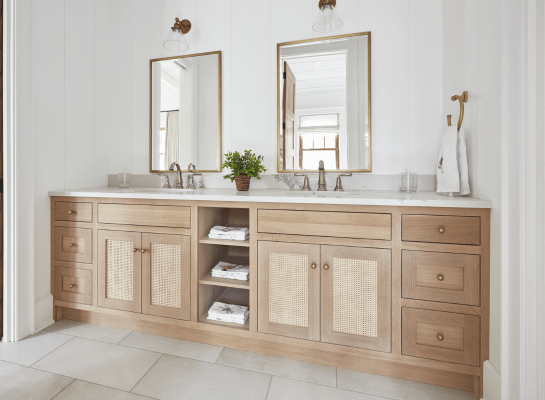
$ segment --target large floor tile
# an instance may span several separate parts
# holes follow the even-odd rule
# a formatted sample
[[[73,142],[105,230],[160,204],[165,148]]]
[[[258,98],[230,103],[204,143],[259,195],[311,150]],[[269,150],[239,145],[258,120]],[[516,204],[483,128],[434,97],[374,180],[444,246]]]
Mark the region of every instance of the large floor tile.
[[[271,377],[269,375],[193,360],[166,355],[164,355],[135,387],[132,392],[164,400],[208,400],[212,399],[233,400],[265,400]]]
[[[62,376],[47,372],[2,361],[0,361],[0,399],[13,400],[50,400],[72,382],[72,378]]]
[[[283,358],[225,348],[221,354],[217,362],[219,364],[231,366],[279,376],[332,386],[336,386],[336,371],[335,367],[331,367]]]
[[[268,394],[267,400],[356,400],[385,400],[384,398],[376,396],[325,386],[311,383],[294,380],[275,376],[272,380]]]
[[[398,400],[476,400],[476,396],[473,393],[431,385],[397,379],[354,371],[342,369],[338,368],[338,387],[360,392],[367,393],[392,398]]]
[[[152,400],[150,398],[99,385],[82,381],[76,380],[60,393],[54,400]]]
[[[55,333],[42,331],[17,342],[10,342],[8,343],[0,342],[0,360],[2,360],[24,365],[29,366],[33,364],[48,354],[72,339],[70,336],[62,335]]]
[[[132,347],[193,359],[197,360],[215,363],[223,349],[224,348],[216,346],[187,341],[139,332],[133,332],[118,344]]]
[[[129,330],[106,326],[64,319],[62,319],[45,329],[51,332],[55,332],[97,340],[113,343],[118,343],[126,337],[132,331]]]
[[[83,338],[76,337],[35,364],[34,367],[40,369],[107,386],[126,391],[130,391],[159,358],[161,354]]]

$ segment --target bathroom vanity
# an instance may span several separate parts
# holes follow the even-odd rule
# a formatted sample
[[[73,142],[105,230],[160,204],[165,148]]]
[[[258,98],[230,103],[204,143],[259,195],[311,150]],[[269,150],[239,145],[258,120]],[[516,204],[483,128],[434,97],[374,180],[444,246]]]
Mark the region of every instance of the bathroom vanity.
[[[489,317],[489,270],[490,202],[468,198],[448,198],[431,193],[365,192],[325,193],[267,190],[238,193],[234,190],[169,191],[103,188],[97,189],[51,192],[51,269],[55,319],[65,318],[131,329],[144,332],[466,390],[482,396],[483,362],[488,359]],[[206,320],[208,309],[216,300],[249,306],[250,318],[242,325]],[[221,259],[250,264],[250,281],[238,281],[212,277],[210,271]],[[214,225],[249,227],[250,237],[246,241],[212,240],[206,235]]]

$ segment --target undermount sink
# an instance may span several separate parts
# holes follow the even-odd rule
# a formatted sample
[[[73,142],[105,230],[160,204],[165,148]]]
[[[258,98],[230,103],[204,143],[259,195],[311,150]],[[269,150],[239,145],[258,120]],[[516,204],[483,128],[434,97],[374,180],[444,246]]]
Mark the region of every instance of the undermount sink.
[[[192,192],[196,189],[190,189],[186,188],[182,189],[170,188],[171,189],[157,188],[132,188],[127,190],[128,191],[138,193],[151,193],[151,194],[155,193],[160,194],[180,194]]]
[[[298,191],[289,192],[285,195],[289,196],[298,197],[304,196],[305,197],[342,197],[359,196],[360,193],[348,191],[337,192],[335,191],[311,191],[305,192],[300,190]]]

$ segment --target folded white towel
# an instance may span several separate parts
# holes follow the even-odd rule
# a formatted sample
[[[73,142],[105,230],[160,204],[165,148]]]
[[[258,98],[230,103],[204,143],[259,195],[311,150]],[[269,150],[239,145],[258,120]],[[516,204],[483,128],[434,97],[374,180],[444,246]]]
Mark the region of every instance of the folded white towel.
[[[470,193],[468,178],[467,152],[465,138],[465,133],[462,126],[458,133],[457,126],[450,126],[442,139],[442,147],[439,155],[437,169],[437,192],[442,194],[455,195],[466,195]]]
[[[210,234],[225,235],[245,235],[249,233],[249,229],[247,228],[226,227],[224,226],[215,226],[210,230]]]
[[[231,279],[246,281],[249,279],[249,266],[240,265],[236,264],[228,263],[221,261],[212,269],[211,273],[213,277],[217,277]]]
[[[207,319],[226,322],[230,322],[240,324],[244,324],[249,315],[249,311],[248,307],[236,305],[232,305],[220,302],[215,302],[209,310]]]

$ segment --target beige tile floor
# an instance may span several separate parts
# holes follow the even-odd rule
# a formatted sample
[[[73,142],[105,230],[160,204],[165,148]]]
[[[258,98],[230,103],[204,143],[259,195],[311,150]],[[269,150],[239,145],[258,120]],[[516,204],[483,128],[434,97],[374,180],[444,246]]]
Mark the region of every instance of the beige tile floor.
[[[169,338],[121,329],[66,320],[61,320],[45,330],[17,343],[0,343],[0,399],[19,400],[143,400],[147,399],[172,400],[364,400],[476,400],[472,393],[292,360]]]

